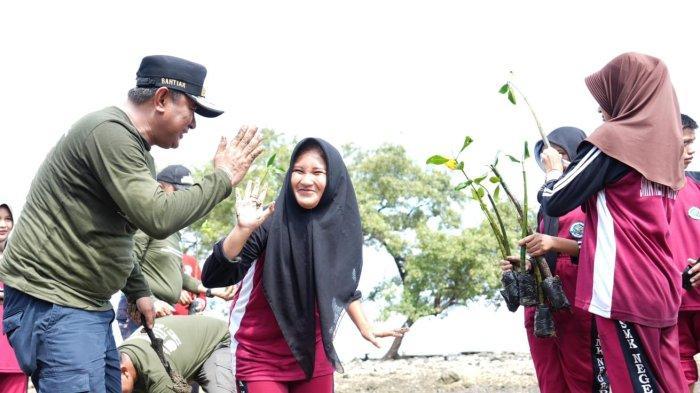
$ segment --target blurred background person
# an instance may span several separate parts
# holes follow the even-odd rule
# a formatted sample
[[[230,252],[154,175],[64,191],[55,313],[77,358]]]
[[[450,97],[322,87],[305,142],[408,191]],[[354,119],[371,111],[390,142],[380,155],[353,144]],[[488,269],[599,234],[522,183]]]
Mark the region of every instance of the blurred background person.
[[[0,392],[7,393],[18,393],[27,391],[28,377],[23,373],[18,364],[13,350],[8,341],[1,324],[0,325]],[[13,227],[14,221],[10,207],[6,204],[0,204],[0,257],[1,259]],[[0,281],[0,318],[2,318],[3,310],[4,293],[3,283]]]

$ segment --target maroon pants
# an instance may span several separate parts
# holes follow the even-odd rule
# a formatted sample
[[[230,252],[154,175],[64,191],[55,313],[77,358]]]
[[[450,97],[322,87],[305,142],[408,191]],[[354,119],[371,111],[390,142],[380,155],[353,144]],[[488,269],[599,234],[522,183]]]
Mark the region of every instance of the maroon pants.
[[[679,357],[677,327],[655,328],[596,316],[595,319],[600,339],[608,377],[614,393],[635,393],[639,392],[670,393],[686,392],[688,388],[679,366]]]
[[[238,393],[334,393],[334,374],[329,374],[322,376],[315,377],[307,380],[287,382],[277,381],[253,381],[249,382],[241,381],[237,381],[237,389]]]
[[[592,315],[586,311],[572,307],[571,312],[561,311],[554,314],[555,323],[557,336],[552,338],[538,338],[534,335],[533,330],[535,307],[527,307],[525,311],[525,325],[531,353],[541,393],[573,393],[608,392],[609,388],[605,374],[605,370],[594,324]]]
[[[25,374],[21,373],[4,373],[0,372],[0,392],[5,393],[26,393],[28,386],[28,378]]]
[[[697,382],[698,378],[698,367],[693,357],[700,352],[700,311],[680,311],[678,318],[678,331],[680,360],[681,368],[684,374],[687,384],[691,385]]]

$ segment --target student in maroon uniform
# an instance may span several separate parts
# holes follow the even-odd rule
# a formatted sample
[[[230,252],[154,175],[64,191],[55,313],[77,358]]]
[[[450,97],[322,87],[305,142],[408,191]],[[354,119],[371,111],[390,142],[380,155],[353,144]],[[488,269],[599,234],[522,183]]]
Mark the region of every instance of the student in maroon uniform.
[[[544,393],[592,392],[607,392],[608,386],[604,368],[599,366],[596,362],[599,350],[596,346],[597,342],[591,314],[583,310],[574,308],[571,313],[559,312],[554,314],[557,336],[553,338],[538,338],[533,334],[535,307],[527,307],[525,311],[525,327],[540,390]],[[573,300],[575,295],[579,247],[583,234],[585,216],[579,207],[561,217],[550,217],[541,211],[538,215],[539,229],[537,233],[520,240],[519,245],[525,245],[530,256],[544,256],[552,272],[561,278],[564,291],[569,299]],[[581,129],[570,127],[562,127],[554,130],[548,136],[551,146],[562,155],[564,170],[568,165],[572,157],[575,157],[578,146],[587,137]],[[540,159],[544,146],[543,141],[538,141],[534,150],[537,161],[545,172],[550,171]],[[501,261],[501,267],[504,271],[512,269],[512,264],[520,264],[518,256]]]
[[[260,393],[331,393],[333,389],[333,372],[342,369],[332,343],[339,315],[346,310],[364,338],[378,346],[376,337],[401,336],[402,330],[375,332],[365,319],[360,302],[361,295],[357,288],[362,266],[362,248],[363,240],[359,212],[353,187],[347,170],[338,151],[322,139],[309,138],[300,142],[294,150],[284,184],[274,205],[263,212],[261,206],[265,192],[249,187],[243,197],[237,197],[237,224],[227,237],[215,245],[203,268],[202,282],[206,285],[241,283],[233,302],[230,318],[231,346],[234,357],[233,367],[239,392]]]
[[[698,258],[700,254],[700,194],[700,172],[686,172],[686,186],[679,192],[675,202],[671,224],[671,234],[670,239],[675,260],[682,271],[687,266],[689,258]],[[700,290],[696,288],[691,290],[682,290],[680,310],[678,320],[679,349],[682,369],[691,393],[698,378],[698,371],[694,355],[700,352],[700,297]],[[694,154],[693,143],[695,139],[695,130],[698,126],[694,120],[686,115],[681,115],[681,119],[683,130],[684,151],[683,162],[686,168],[692,161]],[[700,264],[693,271],[700,270]],[[700,286],[700,279],[694,285]]]
[[[14,352],[4,332],[2,324],[0,323],[0,392],[5,393],[23,393],[27,391],[28,383],[28,378],[22,371],[18,363]],[[7,244],[10,233],[14,226],[14,219],[9,206],[3,202],[0,206],[0,257],[1,259]],[[4,307],[4,285],[0,281],[0,321],[1,323]]]
[[[581,205],[586,214],[585,231],[580,253],[575,305],[594,314],[610,384],[613,392],[680,392],[686,390],[686,384],[679,367],[678,336],[675,328],[680,300],[680,284],[678,266],[674,261],[669,242],[671,212],[677,192],[685,183],[682,160],[683,148],[680,115],[675,94],[666,66],[658,58],[634,53],[626,53],[615,58],[600,71],[586,78],[586,84],[599,106],[605,121],[580,147],[576,158],[561,177],[561,156],[554,149],[547,149],[542,156],[554,168],[547,177],[559,177],[547,183],[541,195],[545,212],[552,216],[561,216]]]

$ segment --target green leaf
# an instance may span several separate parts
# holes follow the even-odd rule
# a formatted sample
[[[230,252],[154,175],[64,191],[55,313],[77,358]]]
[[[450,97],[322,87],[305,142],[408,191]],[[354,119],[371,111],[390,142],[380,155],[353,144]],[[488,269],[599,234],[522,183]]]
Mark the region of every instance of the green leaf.
[[[463,182],[459,184],[455,187],[455,190],[458,191],[463,189],[469,186],[472,182],[473,181],[470,180]]]
[[[489,181],[494,184],[496,184],[500,183],[501,179],[497,176],[493,176],[489,178]]]
[[[516,104],[516,100],[515,95],[512,90],[508,90],[507,96],[509,101],[514,105]]]
[[[495,167],[496,167],[499,161],[499,156],[497,155],[494,162],[493,162],[492,166]]]
[[[457,166],[458,171],[459,170],[463,170],[464,168],[464,162],[462,161],[460,161]]]
[[[481,200],[483,197],[485,193],[483,189],[484,188],[480,188],[472,190],[472,196],[471,194],[472,199],[477,200]]]
[[[473,140],[470,136],[466,136],[462,147],[460,151],[460,153],[465,150],[465,148],[469,146],[473,141]]]
[[[429,158],[426,162],[426,164],[438,165],[442,165],[449,161],[449,159],[443,156],[439,155],[434,155]]]
[[[519,163],[522,162],[511,155],[506,155],[510,160],[516,163]]]
[[[268,160],[266,166],[269,167],[273,166],[275,162],[276,157],[276,153],[275,152]]]
[[[510,89],[509,85],[510,84],[506,83],[499,89],[499,93],[502,94],[507,94]]]
[[[496,202],[498,202],[500,194],[501,186],[499,186],[501,185],[497,186],[495,190],[494,189],[493,197]]]
[[[487,175],[484,175],[480,177],[474,179],[474,183],[476,184],[480,184],[485,178],[486,180]]]
[[[524,156],[523,154],[524,159],[528,159],[530,156],[529,148],[528,147],[528,143],[529,142],[525,141],[524,146]]]

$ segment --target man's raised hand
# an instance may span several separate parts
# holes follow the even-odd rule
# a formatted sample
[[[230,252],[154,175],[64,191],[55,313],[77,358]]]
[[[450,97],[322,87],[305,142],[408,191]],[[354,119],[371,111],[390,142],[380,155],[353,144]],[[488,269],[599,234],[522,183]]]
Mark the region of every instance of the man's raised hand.
[[[229,144],[224,136],[221,139],[217,151],[214,157],[213,164],[215,169],[221,169],[229,175],[232,186],[236,186],[243,178],[249,169],[256,157],[260,155],[263,150],[261,145],[262,139],[262,135],[257,133],[257,127],[252,127],[242,126],[235,138]]]

